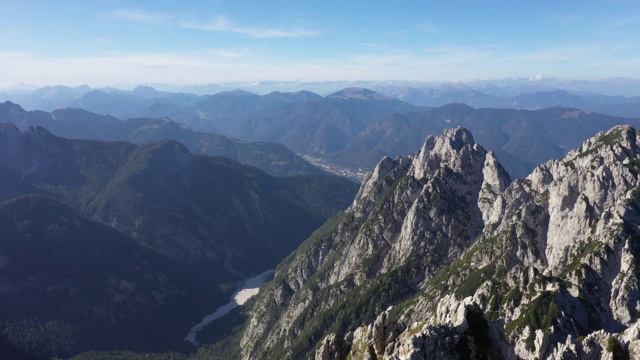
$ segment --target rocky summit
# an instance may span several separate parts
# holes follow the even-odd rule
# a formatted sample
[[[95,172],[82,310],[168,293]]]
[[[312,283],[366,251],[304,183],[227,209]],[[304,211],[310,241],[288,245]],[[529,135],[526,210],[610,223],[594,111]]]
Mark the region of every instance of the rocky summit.
[[[475,142],[471,132],[459,127],[427,139],[418,153],[397,159],[383,158],[364,182],[350,209],[331,219],[279,265],[274,279],[262,289],[250,310],[250,318],[241,341],[244,358],[343,359],[503,359],[638,358],[640,354],[640,295],[638,262],[640,233],[640,140],[635,128],[620,125],[589,139],[561,159],[541,164],[527,177],[512,182],[494,155]]]

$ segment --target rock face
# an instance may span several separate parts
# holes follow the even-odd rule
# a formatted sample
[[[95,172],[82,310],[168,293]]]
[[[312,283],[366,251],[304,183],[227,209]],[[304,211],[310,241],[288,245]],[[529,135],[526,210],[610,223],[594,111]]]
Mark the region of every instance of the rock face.
[[[353,324],[350,320],[365,321],[372,319],[397,298],[406,298],[419,292],[425,280],[434,276],[439,269],[461,256],[483,229],[483,211],[478,204],[491,203],[510,181],[506,173],[491,154],[475,143],[471,134],[462,127],[446,131],[441,137],[429,137],[418,154],[394,159],[384,158],[363,184],[351,207],[340,218],[335,218],[314,234],[300,249],[281,264],[275,278],[264,293],[276,300],[258,304],[253,308],[254,315],[243,341],[249,357],[277,357],[285,354],[277,353],[282,348],[299,349],[300,353],[290,353],[294,358],[307,351],[323,336],[324,328],[342,329]],[[312,342],[300,343],[308,338],[316,339]],[[309,327],[309,322],[317,323],[317,327]]]
[[[341,216],[330,220],[279,266],[275,278],[258,297],[242,341],[245,358],[306,358],[314,354],[321,359],[367,358],[416,359],[482,358],[529,359],[552,358],[595,358],[639,355],[637,320],[640,315],[640,289],[638,278],[640,199],[638,176],[640,169],[640,141],[634,128],[620,125],[589,140],[562,159],[539,165],[529,177],[512,182],[494,155],[473,142],[473,136],[462,127],[445,131],[441,136],[428,138],[418,154],[394,159],[384,158],[363,184],[352,206]]]

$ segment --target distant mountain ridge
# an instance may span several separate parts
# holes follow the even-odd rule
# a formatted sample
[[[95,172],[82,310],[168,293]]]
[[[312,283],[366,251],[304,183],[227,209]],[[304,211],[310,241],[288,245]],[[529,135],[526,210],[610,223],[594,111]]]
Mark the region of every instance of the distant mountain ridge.
[[[532,78],[509,78],[489,80],[477,80],[469,82],[449,81],[355,81],[290,82],[268,81],[245,83],[241,82],[201,85],[175,86],[168,84],[155,84],[141,85],[130,91],[113,88],[92,88],[86,85],[74,87],[59,85],[36,88],[32,86],[6,87],[4,91],[0,91],[0,101],[8,100],[21,104],[30,110],[52,111],[59,108],[70,107],[71,102],[91,91],[98,90],[103,92],[134,93],[138,96],[149,98],[178,93],[203,96],[239,89],[257,94],[308,91],[323,95],[330,94],[345,88],[354,87],[368,88],[377,91],[381,88],[441,89],[446,88],[471,89],[490,96],[506,98],[521,94],[562,90],[578,94],[600,94],[615,97],[639,97],[640,80],[629,78],[613,78],[594,80],[565,79],[546,77],[534,77]]]
[[[455,102],[461,102],[476,108],[486,107],[535,108],[533,103],[514,104],[513,98],[526,97],[538,97],[541,102],[549,93],[560,92],[570,94],[572,98],[565,97],[565,101],[558,103],[559,98],[540,103],[539,108],[558,106],[576,107],[614,116],[636,117],[640,80],[619,78],[589,81],[543,78],[539,79],[506,79],[490,81],[480,80],[469,82],[412,82],[408,81],[366,82],[285,83],[267,82],[260,84],[232,84],[177,88],[168,86],[159,86],[168,90],[160,91],[150,86],[141,85],[130,91],[111,88],[93,89],[87,86],[69,87],[59,85],[19,91],[8,91],[0,96],[1,101],[9,100],[18,103],[31,110],[52,111],[59,108],[80,107],[97,113],[113,115],[125,119],[131,117],[157,117],[147,114],[136,114],[137,110],[144,111],[160,104],[185,107],[219,94],[234,93],[236,88],[242,92],[262,97],[263,103],[277,103],[270,100],[286,97],[291,93],[305,93],[317,98],[322,96],[314,94],[331,94],[346,88],[367,88],[382,94],[421,106],[440,106]],[[626,105],[635,106],[616,113],[618,107]],[[183,121],[167,114],[163,114],[181,122]],[[605,103],[612,106],[599,107]]]
[[[221,130],[243,139],[280,142],[294,151],[314,155],[323,155],[331,153],[343,147],[347,142],[370,124],[377,120],[394,113],[407,113],[421,110],[421,108],[376,93],[370,90],[359,88],[349,88],[328,96],[320,100],[298,104],[259,113],[236,121],[229,127]]]
[[[161,117],[166,116],[194,127],[217,131],[204,119],[245,116],[268,109],[298,102],[318,101],[324,97],[305,90],[295,90],[291,92],[273,91],[265,95],[257,95],[246,90],[225,90],[221,87],[214,90],[214,94],[198,95],[182,92],[159,91],[149,86],[140,86],[130,91],[114,89],[92,89],[86,86],[74,88],[59,86],[51,86],[17,94],[6,94],[4,99],[23,104],[26,108],[48,111],[70,107],[82,108],[100,114],[108,114],[124,119],[135,117]],[[601,81],[602,93],[598,93],[596,82],[562,81],[522,81],[517,78],[510,81],[479,81],[472,83],[417,84],[408,82],[394,82],[390,84],[367,82],[355,84],[361,88],[368,88],[378,93],[419,106],[441,106],[451,103],[464,103],[475,108],[494,108],[539,109],[557,106],[575,107],[613,116],[638,117],[640,97],[636,90],[633,96],[607,95],[616,87],[629,87],[632,81]]]
[[[184,144],[192,151],[196,153],[229,157],[243,163],[255,166],[276,176],[311,174],[323,174],[322,170],[316,168],[280,144],[264,142],[252,142],[240,141],[221,134],[195,130],[166,118],[139,118],[122,121],[110,116],[103,116],[80,109],[61,109],[48,113],[40,111],[26,111],[16,104],[6,102],[0,104],[0,121],[12,122],[24,130],[31,126],[42,126],[59,136],[77,139],[93,139],[107,141],[125,141],[140,144],[169,138],[178,140]]]
[[[488,95],[475,89],[464,87],[420,88],[384,86],[376,86],[374,90],[391,97],[399,99],[415,105],[437,107],[452,103],[462,103],[475,108],[505,108],[535,110],[559,106],[576,108],[613,116],[636,118],[640,116],[640,96],[628,97],[603,95],[592,93],[572,93],[562,89],[557,89],[532,92],[523,92],[513,96],[502,96]]]
[[[516,177],[524,176],[536,165],[551,158],[561,156],[570,148],[597,132],[618,124],[638,125],[634,119],[640,118],[640,97],[607,96],[590,93],[572,93],[551,87],[554,82],[540,81],[522,89],[545,91],[502,95],[482,93],[483,89],[490,89],[490,83],[464,84],[451,84],[438,88],[414,88],[403,86],[377,84],[372,90],[359,87],[348,87],[323,97],[307,91],[288,93],[275,92],[265,95],[257,95],[244,90],[223,91],[213,95],[199,96],[161,92],[148,87],[140,87],[131,92],[113,91],[103,96],[140,101],[138,110],[127,115],[137,117],[166,116],[196,129],[215,130],[231,137],[247,141],[278,142],[295,151],[353,170],[371,168],[380,156],[395,156],[406,152],[417,145],[422,137],[440,132],[445,126],[428,123],[434,112],[443,113],[445,108],[453,112],[452,117],[457,116],[452,103],[461,103],[475,108],[486,117],[482,121],[483,125],[474,125],[475,114],[463,125],[459,119],[453,119],[481,136],[491,137],[482,139],[488,148],[495,151],[510,173]],[[545,110],[552,107],[572,108],[586,118],[578,127],[585,125],[587,130],[579,137],[567,132],[568,144],[553,138],[570,119],[561,118],[561,113]],[[392,119],[403,119],[402,113],[414,120],[393,125],[415,133],[404,133],[399,129],[390,128]],[[127,104],[119,106],[106,100],[107,108],[123,110],[129,108]],[[516,132],[520,125],[531,129],[533,136],[525,136],[524,131]],[[541,113],[511,112],[504,108],[538,111]],[[498,119],[489,127],[491,112]],[[432,111],[424,106],[444,108]],[[511,82],[514,87],[521,82],[516,79]],[[551,118],[541,120],[542,113]],[[191,150],[200,151],[195,147],[189,145]],[[514,117],[506,120],[506,113]],[[549,126],[556,121],[559,126]]]
[[[393,156],[410,152],[412,148],[419,147],[425,136],[438,134],[444,130],[453,126],[463,126],[473,132],[486,148],[494,151],[501,162],[514,178],[525,177],[536,166],[551,159],[563,156],[566,152],[594,134],[620,124],[626,124],[640,127],[640,119],[620,118],[583,111],[575,108],[557,107],[532,111],[526,110],[500,109],[485,108],[475,109],[463,104],[451,104],[423,111],[405,114],[394,114],[371,124],[351,140],[341,149],[326,156],[329,161],[347,167],[372,167],[381,156]]]

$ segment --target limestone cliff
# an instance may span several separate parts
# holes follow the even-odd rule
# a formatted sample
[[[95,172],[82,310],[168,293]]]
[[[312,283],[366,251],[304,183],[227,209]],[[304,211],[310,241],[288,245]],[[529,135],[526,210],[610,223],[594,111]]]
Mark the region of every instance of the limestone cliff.
[[[428,138],[418,154],[393,160],[384,158],[363,184],[352,206],[340,217],[332,220],[278,267],[277,275],[252,308],[251,321],[242,339],[246,358],[268,358],[276,355],[287,358],[354,359],[378,358],[401,359],[501,358],[510,359],[640,357],[640,336],[637,321],[640,315],[639,256],[640,193],[638,189],[640,168],[640,140],[635,129],[621,125],[590,139],[563,158],[539,165],[529,177],[512,182],[495,157],[473,142],[472,134],[461,128],[445,131],[441,136]]]
[[[331,220],[279,266],[276,276],[253,309],[250,325],[244,335],[243,342],[247,357],[303,356],[330,331],[341,331],[372,319],[390,304],[419,295],[426,281],[436,275],[440,269],[462,255],[484,229],[484,213],[511,181],[493,155],[474,142],[471,134],[461,127],[444,132],[443,136],[427,138],[419,154],[394,159],[384,158],[364,182],[352,206],[342,215]]]

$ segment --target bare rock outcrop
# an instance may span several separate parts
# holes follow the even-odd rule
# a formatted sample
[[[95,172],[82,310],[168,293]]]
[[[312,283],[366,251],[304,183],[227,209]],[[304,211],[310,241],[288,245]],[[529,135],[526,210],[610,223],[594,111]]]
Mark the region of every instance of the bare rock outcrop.
[[[619,126],[591,138],[562,159],[550,161],[537,167],[530,176],[512,182],[494,155],[475,143],[471,134],[463,128],[447,130],[440,137],[429,137],[417,154],[395,159],[384,158],[363,184],[353,204],[342,218],[316,235],[279,267],[277,277],[252,310],[252,317],[270,324],[259,331],[250,325],[243,338],[246,358],[256,356],[258,347],[273,357],[278,346],[296,350],[285,353],[291,358],[303,358],[310,346],[299,342],[299,336],[310,336],[321,344],[315,358],[338,359],[385,358],[394,359],[446,359],[473,355],[486,358],[525,359],[612,358],[614,353],[639,355],[640,277],[640,139],[635,128]],[[345,328],[356,329],[343,336]]]

